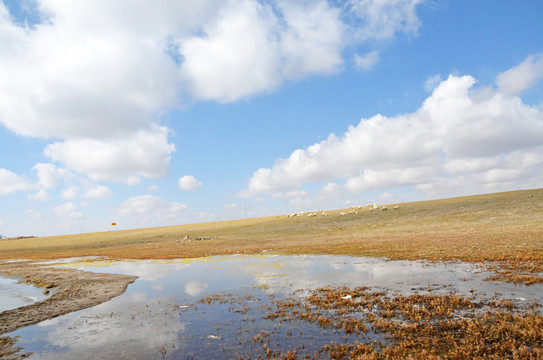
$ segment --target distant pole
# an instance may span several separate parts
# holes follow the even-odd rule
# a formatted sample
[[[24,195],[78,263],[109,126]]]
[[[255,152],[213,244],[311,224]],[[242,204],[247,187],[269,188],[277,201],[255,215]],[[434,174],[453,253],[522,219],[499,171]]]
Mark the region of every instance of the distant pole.
[[[117,231],[117,223],[111,223],[112,226],[115,226],[115,231]]]
[[[243,204],[243,218],[246,218],[246,204],[244,199]]]

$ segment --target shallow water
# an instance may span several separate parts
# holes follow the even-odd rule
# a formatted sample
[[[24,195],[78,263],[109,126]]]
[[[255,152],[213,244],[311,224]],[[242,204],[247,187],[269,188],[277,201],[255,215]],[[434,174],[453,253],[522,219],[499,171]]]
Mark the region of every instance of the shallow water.
[[[520,304],[535,300],[543,304],[542,285],[527,286],[484,281],[490,274],[471,264],[431,264],[423,262],[387,261],[379,259],[331,256],[221,256],[208,258],[170,261],[74,262],[60,262],[51,266],[73,267],[88,271],[136,275],[140,278],[129,287],[126,293],[98,306],[73,313],[13,332],[9,336],[21,336],[18,344],[35,354],[30,359],[164,359],[197,359],[251,357],[266,356],[256,336],[264,330],[267,343],[285,353],[296,348],[299,352],[299,358],[316,353],[321,345],[333,341],[362,341],[381,340],[377,334],[359,336],[322,328],[314,324],[299,321],[281,322],[266,318],[269,308],[273,306],[275,300],[287,298],[304,298],[309,290],[327,286],[369,287],[385,291],[391,295],[407,295],[415,293],[455,293],[466,296],[515,299]],[[201,298],[217,295],[211,303],[200,303]]]
[[[0,312],[32,304],[45,299],[51,295],[43,295],[43,289],[31,285],[20,283],[17,279],[0,277]]]

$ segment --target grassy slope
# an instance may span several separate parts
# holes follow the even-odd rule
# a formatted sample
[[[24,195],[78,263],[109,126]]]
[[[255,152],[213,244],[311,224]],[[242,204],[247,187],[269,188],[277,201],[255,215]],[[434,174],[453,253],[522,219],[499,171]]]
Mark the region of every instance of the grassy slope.
[[[530,260],[539,263],[543,262],[543,189],[538,189],[429,201],[400,204],[400,210],[392,210],[393,204],[388,211],[369,211],[366,207],[357,214],[338,215],[342,210],[328,211],[329,216],[303,217],[290,217],[282,216],[144,229],[3,241],[0,241],[0,259],[31,258],[40,258],[44,259],[96,255],[117,258],[150,259],[183,258],[224,254],[269,252],[287,254],[341,254],[367,256],[382,256],[400,259],[457,259],[471,261],[500,260]],[[183,241],[184,236],[196,237],[213,236],[209,241]]]

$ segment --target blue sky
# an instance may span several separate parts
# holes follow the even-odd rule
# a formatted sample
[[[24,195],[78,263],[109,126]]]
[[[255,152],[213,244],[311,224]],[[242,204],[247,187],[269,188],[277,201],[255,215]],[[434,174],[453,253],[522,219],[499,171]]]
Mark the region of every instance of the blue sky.
[[[348,1],[217,0],[195,1],[120,1],[4,0],[0,5],[0,234],[36,236],[111,230],[114,221],[123,229],[284,214],[306,210],[342,208],[367,203],[390,203],[541,187],[543,170],[543,3],[539,1],[352,0]]]

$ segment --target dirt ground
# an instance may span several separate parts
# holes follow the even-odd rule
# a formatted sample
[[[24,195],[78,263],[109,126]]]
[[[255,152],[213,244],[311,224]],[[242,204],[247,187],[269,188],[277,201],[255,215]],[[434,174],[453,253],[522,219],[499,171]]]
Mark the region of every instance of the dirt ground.
[[[0,262],[0,275],[17,278],[27,283],[42,287],[47,291],[51,289],[59,290],[46,300],[15,309],[5,311],[0,313],[0,335],[10,333],[20,328],[36,324],[43,321],[100,304],[124,293],[129,285],[135,281],[138,277],[125,275],[92,273],[71,269],[62,269],[42,266],[25,262]],[[28,354],[17,354],[19,349],[15,344],[17,339],[6,337],[0,337],[0,359],[20,359],[28,356]]]

